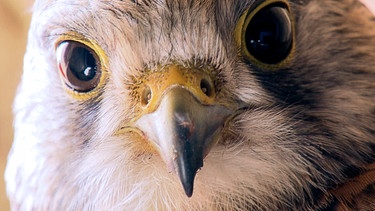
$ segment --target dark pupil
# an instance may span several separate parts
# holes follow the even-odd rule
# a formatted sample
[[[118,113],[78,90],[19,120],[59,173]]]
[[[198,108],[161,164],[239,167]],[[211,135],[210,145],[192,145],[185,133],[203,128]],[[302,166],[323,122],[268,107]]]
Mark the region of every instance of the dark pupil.
[[[75,47],[72,51],[71,56],[69,62],[69,68],[76,78],[82,81],[88,81],[92,80],[95,76],[96,75],[97,67],[96,61],[94,57],[91,52],[87,49],[83,47]]]
[[[266,63],[270,64],[274,64],[279,62],[286,58],[291,48],[292,40],[292,28],[290,20],[288,15],[288,11],[284,8],[280,6],[276,5],[271,5],[260,10],[252,19],[248,25],[245,34],[246,43],[246,47],[250,54],[260,61]]]

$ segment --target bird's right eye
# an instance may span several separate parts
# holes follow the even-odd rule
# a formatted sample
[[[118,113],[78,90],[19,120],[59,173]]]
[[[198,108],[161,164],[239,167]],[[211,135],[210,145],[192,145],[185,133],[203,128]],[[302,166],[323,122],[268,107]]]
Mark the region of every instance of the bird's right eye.
[[[63,80],[68,87],[73,90],[80,93],[90,92],[97,87],[101,79],[102,72],[100,59],[97,54],[93,49],[86,45],[77,41],[67,40],[58,44],[56,51],[57,61],[60,74]]]

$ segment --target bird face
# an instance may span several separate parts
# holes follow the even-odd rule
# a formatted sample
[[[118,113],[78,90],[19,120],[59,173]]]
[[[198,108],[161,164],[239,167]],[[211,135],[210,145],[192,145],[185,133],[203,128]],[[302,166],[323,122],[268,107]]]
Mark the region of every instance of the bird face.
[[[375,48],[375,31],[372,16],[359,2],[270,0],[228,1],[64,1],[37,1],[30,30],[23,78],[15,103],[15,140],[6,173],[9,195],[14,209],[51,209],[212,210],[258,209],[262,210],[307,209],[320,209],[336,205],[331,204],[341,200],[330,191],[361,174],[375,159],[375,84]]]

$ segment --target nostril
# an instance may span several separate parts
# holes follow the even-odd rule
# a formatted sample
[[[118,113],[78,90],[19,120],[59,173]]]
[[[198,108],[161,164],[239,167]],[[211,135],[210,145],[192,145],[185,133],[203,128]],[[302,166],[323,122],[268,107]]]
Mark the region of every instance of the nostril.
[[[141,100],[142,107],[143,106],[147,106],[151,100],[152,96],[152,92],[149,86],[145,87],[145,88],[142,93]]]
[[[202,79],[200,83],[200,87],[202,91],[206,96],[211,97],[212,97],[214,93],[214,89],[212,84],[206,79]]]

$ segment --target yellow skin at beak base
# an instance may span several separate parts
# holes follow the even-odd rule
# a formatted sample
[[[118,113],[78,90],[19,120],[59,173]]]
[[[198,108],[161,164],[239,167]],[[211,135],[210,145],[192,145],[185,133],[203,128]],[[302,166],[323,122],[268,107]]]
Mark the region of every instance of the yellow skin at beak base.
[[[191,92],[202,104],[207,105],[211,105],[215,103],[215,93],[216,92],[212,91],[209,96],[204,93],[201,88],[202,79],[212,87],[214,86],[210,75],[201,70],[197,70],[193,69],[180,67],[176,65],[170,65],[157,72],[154,72],[146,76],[139,90],[138,95],[141,99],[145,99],[146,96],[143,96],[148,89],[151,95],[147,103],[143,103],[141,116],[146,113],[150,113],[156,110],[160,103],[160,101],[165,93],[170,89],[176,86],[182,87]]]

